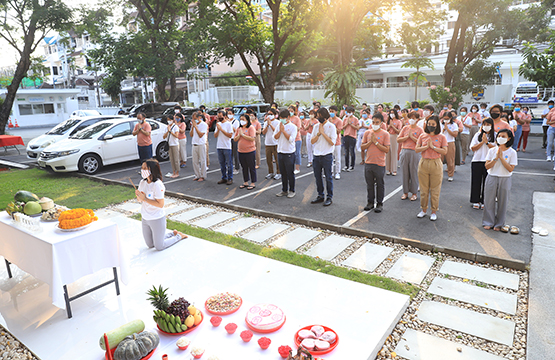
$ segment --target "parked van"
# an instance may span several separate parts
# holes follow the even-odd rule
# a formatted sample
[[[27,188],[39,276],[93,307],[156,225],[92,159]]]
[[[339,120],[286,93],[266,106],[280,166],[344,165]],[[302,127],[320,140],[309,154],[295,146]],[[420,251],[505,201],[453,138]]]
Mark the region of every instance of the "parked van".
[[[518,102],[522,104],[539,103],[537,102],[541,101],[540,94],[540,89],[537,82],[519,82],[517,86],[513,90],[512,102],[514,103]]]

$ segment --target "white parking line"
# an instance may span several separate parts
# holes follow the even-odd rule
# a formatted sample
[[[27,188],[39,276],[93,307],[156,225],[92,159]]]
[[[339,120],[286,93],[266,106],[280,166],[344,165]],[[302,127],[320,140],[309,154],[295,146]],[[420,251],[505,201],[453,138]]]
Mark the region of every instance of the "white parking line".
[[[97,174],[97,176],[114,174],[117,173],[132,170],[137,170],[138,172],[138,168],[141,166],[133,166],[135,167],[131,167],[123,169],[115,170],[110,172],[106,172]],[[208,154],[210,155],[217,154],[214,152],[210,153]],[[191,159],[192,157],[193,156],[188,156],[187,159]]]
[[[173,180],[165,181],[163,182],[166,184],[176,182],[182,180],[190,179],[195,177],[195,175],[191,175],[186,177],[181,178],[177,178]],[[218,166],[218,169],[207,171],[207,175],[208,174],[221,171],[220,170]],[[262,162],[263,161],[267,159],[265,158],[261,158],[261,164]]]
[[[554,176],[555,174],[535,173],[525,172],[521,172],[513,171],[513,174],[525,175],[538,176]]]
[[[349,220],[341,226],[350,226],[366,215],[373,211],[362,211],[361,213]],[[384,197],[383,203],[389,199],[402,190],[402,185],[401,185],[390,193]]]
[[[270,186],[267,186],[257,191],[248,193],[249,194],[243,195],[226,201],[223,203],[231,203],[251,196],[256,195],[272,188],[283,185],[282,184],[280,180],[279,182]],[[314,175],[312,171],[307,173],[299,176],[296,176],[296,180],[304,177],[310,175]]]

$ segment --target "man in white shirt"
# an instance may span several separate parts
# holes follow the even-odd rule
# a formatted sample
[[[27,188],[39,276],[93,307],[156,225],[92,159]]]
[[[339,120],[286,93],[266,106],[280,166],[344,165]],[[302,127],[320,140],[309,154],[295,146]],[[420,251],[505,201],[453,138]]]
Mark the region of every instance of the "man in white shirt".
[[[480,106],[480,110],[477,112],[481,115],[481,119],[489,118],[490,116],[489,110],[488,112],[487,109],[487,105],[486,103],[482,103]]]
[[[205,135],[208,131],[208,125],[201,119],[203,118],[202,113],[194,113],[192,117],[190,135],[192,138],[193,165],[195,176],[194,181],[203,182],[206,178],[207,173],[206,168],[206,139]]]
[[[555,102],[555,101],[551,100],[548,102],[548,106],[547,108],[543,110],[542,116],[541,116],[543,120],[542,125],[543,133],[543,137],[542,148],[545,149],[547,148],[547,132],[549,128],[549,126],[547,123],[547,119],[546,117],[550,110],[554,108]]]
[[[217,150],[221,173],[221,179],[217,184],[222,184],[231,185],[233,182],[233,173],[232,150],[232,139],[234,132],[233,126],[229,120],[224,114],[224,111],[220,110],[218,113],[217,121],[214,135],[217,141]]]
[[[314,156],[313,163],[313,170],[316,181],[318,197],[310,203],[314,204],[323,202],[325,207],[332,204],[333,192],[333,181],[332,172],[333,154],[337,137],[337,133],[335,125],[328,120],[330,116],[327,109],[322,108],[317,111],[317,116],[319,123],[314,125],[311,140],[313,147]],[[326,178],[326,185],[327,195],[324,201],[324,188],[322,176],[322,168]]]
[[[293,198],[295,195],[295,185],[294,164],[296,147],[295,146],[295,140],[297,132],[297,127],[290,120],[290,115],[288,110],[282,110],[279,114],[280,123],[278,128],[274,132],[274,137],[277,141],[278,163],[281,170],[282,191],[275,195],[279,197],[287,196],[289,198]]]
[[[277,145],[277,141],[274,137],[275,132],[279,127],[280,122],[278,118],[278,112],[275,108],[270,108],[266,116],[265,121],[263,125],[262,133],[265,137],[265,147],[266,157],[268,169],[268,173],[266,179],[273,179],[277,180],[281,179],[281,177],[278,159]],[[275,160],[276,172],[274,174],[274,162]]]

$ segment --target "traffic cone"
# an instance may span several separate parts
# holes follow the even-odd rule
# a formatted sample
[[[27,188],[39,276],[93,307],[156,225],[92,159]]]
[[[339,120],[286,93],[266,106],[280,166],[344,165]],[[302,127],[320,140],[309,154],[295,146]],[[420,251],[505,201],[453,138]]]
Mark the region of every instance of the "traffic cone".
[[[9,119],[8,128],[13,128],[14,126],[11,121],[11,118]]]
[[[15,119],[15,128],[19,128],[19,126],[17,122],[17,119]]]

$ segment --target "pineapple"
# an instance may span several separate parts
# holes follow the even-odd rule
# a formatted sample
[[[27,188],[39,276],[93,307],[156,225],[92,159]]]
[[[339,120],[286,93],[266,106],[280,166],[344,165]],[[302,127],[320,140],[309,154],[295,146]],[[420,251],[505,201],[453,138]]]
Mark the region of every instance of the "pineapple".
[[[188,308],[190,306],[189,302],[182,297],[181,297],[176,300],[175,299],[167,309],[167,313],[169,314],[173,314],[175,316],[180,318],[182,323],[185,323],[185,319],[190,315]]]
[[[169,302],[168,297],[166,293],[168,289],[163,289],[161,284],[158,289],[155,286],[146,293],[150,296],[148,299],[151,303],[157,310],[161,310],[165,312],[168,312]]]

